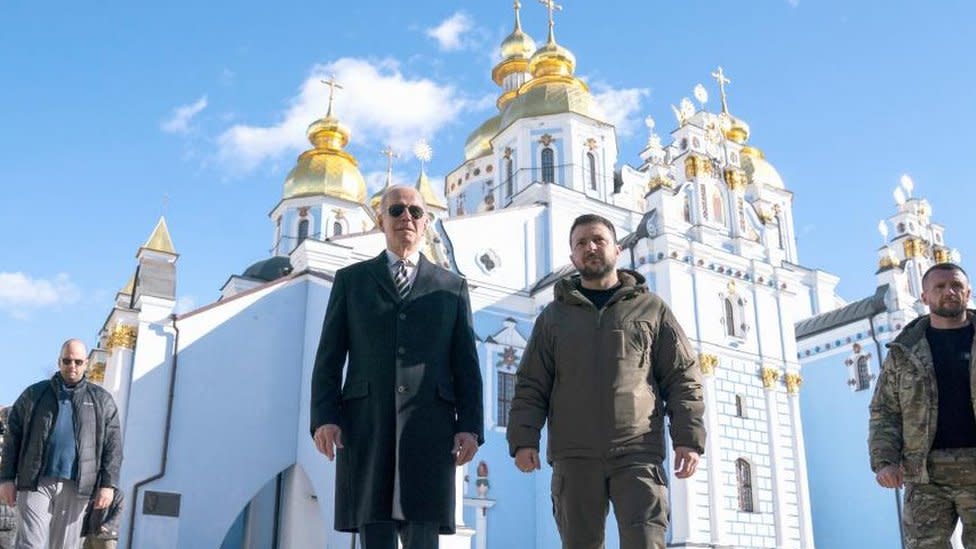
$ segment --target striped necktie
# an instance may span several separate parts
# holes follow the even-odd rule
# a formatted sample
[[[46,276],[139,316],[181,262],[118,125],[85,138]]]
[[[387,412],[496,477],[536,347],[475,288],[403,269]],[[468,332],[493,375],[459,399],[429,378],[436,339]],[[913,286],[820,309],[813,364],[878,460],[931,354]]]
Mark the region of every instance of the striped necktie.
[[[411,287],[406,268],[406,264],[404,260],[400,260],[393,264],[394,270],[394,280],[398,295],[401,299],[405,299],[409,292]]]

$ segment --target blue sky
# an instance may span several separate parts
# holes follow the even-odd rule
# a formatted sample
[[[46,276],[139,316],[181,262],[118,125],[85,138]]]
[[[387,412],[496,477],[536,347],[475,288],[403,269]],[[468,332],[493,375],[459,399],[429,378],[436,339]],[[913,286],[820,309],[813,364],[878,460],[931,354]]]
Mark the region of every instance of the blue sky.
[[[336,96],[336,112],[354,131],[349,149],[373,186],[380,184],[386,161],[379,152],[390,141],[405,154],[395,167],[398,180],[414,180],[418,167],[407,149],[416,138],[426,137],[435,151],[428,172],[442,176],[462,161],[465,136],[493,112],[497,89],[489,77],[497,45],[512,29],[510,1],[451,2],[174,2],[150,6],[129,2],[43,4],[20,2],[0,3],[0,190],[0,343],[5,352],[0,371],[0,405],[12,402],[25,385],[52,372],[60,341],[75,335],[93,343],[115,295],[135,270],[134,255],[164,211],[178,252],[178,291],[183,308],[211,303],[228,276],[267,256],[273,234],[267,214],[280,198],[284,178],[304,144],[304,127],[325,112],[326,93],[317,78],[334,72],[347,87]],[[916,195],[928,198],[951,246],[958,248],[969,267],[976,250],[965,229],[975,197],[967,161],[976,147],[972,47],[976,6],[970,2],[755,0],[744,4],[714,0],[601,2],[566,0],[556,23],[557,40],[576,54],[578,70],[620,124],[620,163],[639,164],[638,153],[647,138],[642,119],[652,114],[662,135],[676,124],[670,109],[702,82],[711,91],[710,110],[718,109],[718,92],[709,74],[721,64],[732,81],[728,88],[730,110],[751,125],[752,137],[794,192],[800,263],[841,275],[840,294],[852,301],[873,292],[879,220],[894,212],[892,192],[904,172],[915,178]],[[538,41],[545,39],[546,9],[534,0],[523,1],[524,29]]]

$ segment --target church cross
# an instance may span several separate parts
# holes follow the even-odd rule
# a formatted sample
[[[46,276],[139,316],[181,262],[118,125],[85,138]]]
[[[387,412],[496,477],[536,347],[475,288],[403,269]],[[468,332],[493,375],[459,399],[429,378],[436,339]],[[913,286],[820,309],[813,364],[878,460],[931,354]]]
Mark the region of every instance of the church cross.
[[[329,80],[321,80],[322,83],[327,85],[330,89],[329,96],[329,100],[327,116],[331,116],[332,115],[334,96],[336,88],[340,89],[344,89],[344,87],[338,84],[335,80],[335,76],[336,75],[332,74]]]
[[[712,72],[711,76],[717,80],[720,88],[720,92],[722,108],[722,112],[728,114],[727,99],[725,88],[725,85],[731,83],[731,82],[725,75],[721,66],[719,66],[716,72]]]
[[[554,42],[554,11],[563,11],[563,6],[556,4],[554,0],[539,0],[540,3],[546,6],[548,12],[549,26],[549,42]]]
[[[386,186],[388,187],[392,186],[392,167],[394,158],[399,158],[399,155],[388,145],[380,152],[387,157],[387,179]]]

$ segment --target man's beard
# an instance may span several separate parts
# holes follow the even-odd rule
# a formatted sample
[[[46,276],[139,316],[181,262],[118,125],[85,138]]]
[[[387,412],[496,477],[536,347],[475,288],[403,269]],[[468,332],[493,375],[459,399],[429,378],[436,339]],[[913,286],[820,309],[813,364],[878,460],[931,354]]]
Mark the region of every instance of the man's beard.
[[[945,318],[957,318],[963,315],[966,310],[966,304],[960,301],[955,303],[941,304],[937,307],[931,308],[931,314],[937,316]]]
[[[584,260],[582,267],[578,268],[578,271],[582,279],[587,280],[601,280],[615,269],[614,265],[604,262],[592,267],[586,262]]]

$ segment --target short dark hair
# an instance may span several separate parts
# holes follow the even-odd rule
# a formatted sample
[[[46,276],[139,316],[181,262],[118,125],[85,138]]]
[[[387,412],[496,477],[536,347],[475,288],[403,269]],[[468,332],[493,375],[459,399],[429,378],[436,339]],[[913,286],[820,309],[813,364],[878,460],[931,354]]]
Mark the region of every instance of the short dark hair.
[[[922,277],[922,285],[924,286],[926,281],[930,274],[936,271],[951,271],[960,272],[966,279],[968,282],[969,277],[965,270],[957,264],[949,262],[944,262],[942,263],[937,263],[926,270]]]
[[[616,243],[617,239],[614,226],[611,221],[597,214],[584,214],[577,217],[572,224],[570,231],[570,243],[572,247],[572,234],[578,226],[596,224],[601,224],[608,228],[613,238],[614,243]]]

